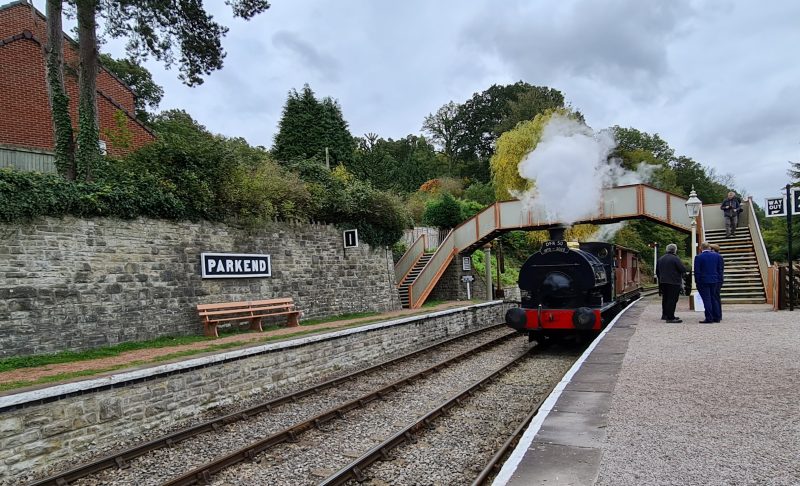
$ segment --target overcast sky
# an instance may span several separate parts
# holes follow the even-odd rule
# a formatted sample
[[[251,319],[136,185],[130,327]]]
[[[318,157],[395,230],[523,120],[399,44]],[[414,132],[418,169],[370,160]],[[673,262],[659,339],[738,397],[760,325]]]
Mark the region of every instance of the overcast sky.
[[[377,0],[272,0],[272,8],[249,22],[232,18],[221,0],[204,2],[216,19],[231,29],[222,43],[227,52],[224,68],[208,77],[203,85],[191,89],[179,83],[177,69],[167,70],[153,61],[146,64],[166,93],[160,109],[182,108],[215,133],[246,138],[251,144],[271,146],[287,93],[308,83],[319,97],[330,96],[339,101],[353,136],[373,132],[387,138],[420,133],[423,118],[451,100],[461,102],[492,85],[521,81],[558,88],[594,129],[617,125],[659,134],[681,155],[689,156],[723,174],[733,174],[737,188],[746,190],[760,204],[788,182],[789,160],[800,161],[800,0],[733,1],[635,0],[490,1],[486,0],[393,1]],[[103,49],[118,57],[123,56],[122,41],[110,41]]]

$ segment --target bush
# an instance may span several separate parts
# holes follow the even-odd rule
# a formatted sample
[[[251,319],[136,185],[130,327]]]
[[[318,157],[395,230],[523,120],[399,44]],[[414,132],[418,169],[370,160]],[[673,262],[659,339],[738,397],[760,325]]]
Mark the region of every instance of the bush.
[[[186,216],[191,219],[223,220],[230,212],[228,184],[239,164],[236,157],[236,152],[225,138],[215,136],[198,124],[185,112],[173,110],[158,115],[154,120],[153,125],[159,136],[155,142],[141,148],[122,161],[124,168],[130,172],[151,174],[165,185],[170,187],[175,195],[184,202],[186,209]]]
[[[473,182],[464,192],[463,199],[470,201],[474,201],[486,206],[495,203],[495,190],[491,183]]]
[[[145,175],[139,177],[129,174],[124,183],[112,183],[102,180],[91,183],[73,182],[67,181],[56,175],[15,171],[6,169],[0,171],[0,220],[5,222],[30,220],[42,216],[111,216],[123,218],[132,218],[141,216],[170,219],[181,219],[185,213],[185,207],[181,201],[171,193],[159,186],[158,182]]]
[[[304,183],[296,174],[286,171],[274,161],[263,159],[258,166],[241,165],[234,171],[228,189],[230,209],[229,210],[234,219],[248,226],[255,226],[276,218],[285,219],[307,219],[311,217],[313,204],[311,194]]]
[[[462,208],[456,199],[448,193],[444,193],[439,198],[431,200],[427,203],[422,220],[424,224],[437,227],[443,229],[453,228],[463,221]]]

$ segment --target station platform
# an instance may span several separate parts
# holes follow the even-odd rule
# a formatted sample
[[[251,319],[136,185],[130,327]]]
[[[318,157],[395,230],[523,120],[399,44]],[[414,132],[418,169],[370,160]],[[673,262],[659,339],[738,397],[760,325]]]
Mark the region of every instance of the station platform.
[[[495,480],[494,485],[524,486],[539,485],[800,485],[800,312],[774,312],[766,305],[724,305],[722,323],[700,325],[703,315],[689,310],[685,297],[679,305],[677,315],[685,322],[670,325],[660,320],[661,307],[657,296],[635,302],[584,355],[548,399]]]

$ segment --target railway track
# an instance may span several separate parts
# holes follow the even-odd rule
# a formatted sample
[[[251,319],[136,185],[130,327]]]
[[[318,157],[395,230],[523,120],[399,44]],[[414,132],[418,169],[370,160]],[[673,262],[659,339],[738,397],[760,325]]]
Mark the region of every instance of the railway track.
[[[171,485],[208,484],[343,484],[353,480],[376,485],[398,483],[483,484],[516,441],[551,390],[578,355],[574,352],[560,355],[529,348],[522,336],[499,325],[460,336],[355,372],[168,435],[31,484],[36,485],[156,484]],[[424,442],[421,464],[419,448],[414,446],[420,436]],[[432,456],[443,459],[432,466],[423,458]],[[414,471],[417,477],[408,477],[408,471]],[[648,289],[642,297],[656,292]],[[495,399],[480,398],[487,393]]]
[[[364,388],[374,388],[374,383],[384,383],[396,381],[397,376],[408,374],[409,369],[422,369],[444,356],[461,355],[465,348],[472,349],[487,342],[509,339],[515,335],[499,324],[446,340],[396,358],[390,359],[373,366],[276,398],[259,403],[242,410],[212,419],[114,453],[34,482],[30,486],[76,484],[122,484],[127,481],[138,486],[156,484],[181,473],[163,465],[175,462],[174,457],[180,457],[185,469],[189,469],[194,463],[203,463],[220,452],[217,436],[222,432],[233,429],[253,429],[252,425],[268,414],[271,421],[277,423],[296,423],[299,419],[292,409],[302,406],[312,410],[325,410],[333,403],[347,402],[353,396],[363,395],[360,391]],[[108,479],[113,476],[130,476],[130,479],[119,477]],[[142,471],[142,476],[137,478],[137,471]],[[183,455],[183,449],[192,449]]]
[[[349,484],[377,485],[396,484],[483,484],[493,472],[493,466],[505,455],[505,450],[513,440],[509,438],[497,453],[498,447],[508,435],[516,435],[538,411],[540,406],[578,355],[575,351],[558,354],[533,348],[514,357],[451,396],[422,416],[394,434],[318,484],[326,486]],[[531,403],[536,405],[530,410]]]
[[[499,467],[517,443],[561,378],[559,372],[544,381],[529,379],[539,371],[530,357],[523,354],[515,358],[433,409],[427,414],[368,451],[320,483],[324,486],[348,484],[354,485],[419,484],[469,484],[476,486],[488,484],[498,471]],[[573,356],[553,366],[565,372],[577,356]],[[478,432],[469,426],[466,431],[463,424],[474,420],[485,422]],[[658,289],[644,289],[641,297],[656,295]],[[502,406],[506,403],[530,403],[532,407]],[[498,403],[506,414],[500,419],[496,419]],[[495,398],[484,399],[483,395]]]

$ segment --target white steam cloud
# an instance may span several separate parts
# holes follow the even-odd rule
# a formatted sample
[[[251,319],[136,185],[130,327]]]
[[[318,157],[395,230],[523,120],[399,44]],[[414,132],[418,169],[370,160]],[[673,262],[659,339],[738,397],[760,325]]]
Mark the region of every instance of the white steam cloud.
[[[612,132],[608,130],[597,132],[577,121],[561,115],[554,115],[545,127],[537,147],[520,162],[518,169],[521,177],[536,182],[533,189],[513,195],[523,201],[525,208],[536,208],[544,213],[550,221],[558,221],[569,224],[599,215],[602,203],[603,188],[621,185],[641,183],[648,180],[655,166],[641,163],[635,172],[624,169],[615,161],[609,162],[608,158],[616,145]]]

